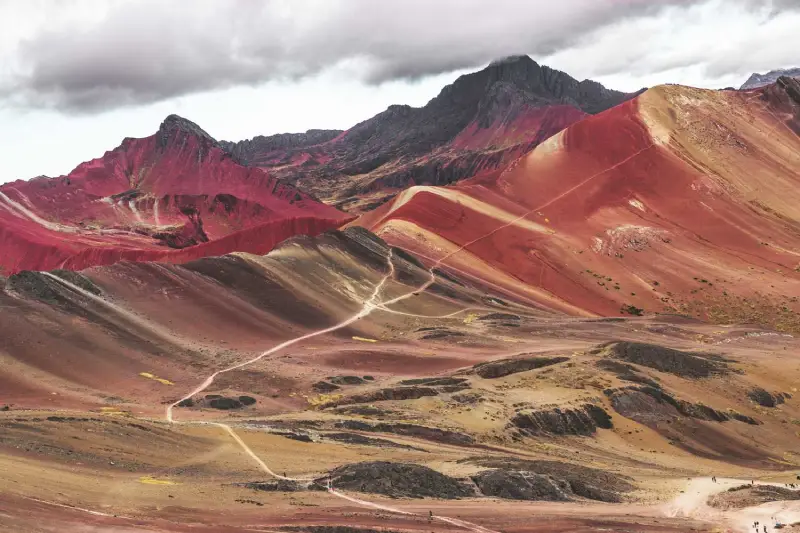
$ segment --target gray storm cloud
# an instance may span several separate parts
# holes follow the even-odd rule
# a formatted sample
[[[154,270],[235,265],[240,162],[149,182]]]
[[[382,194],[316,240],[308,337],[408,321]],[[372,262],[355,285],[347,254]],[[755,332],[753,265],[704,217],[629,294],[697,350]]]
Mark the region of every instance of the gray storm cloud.
[[[99,21],[40,29],[19,42],[14,55],[15,69],[0,77],[0,98],[17,106],[54,108],[69,113],[89,113],[127,106],[145,104],[194,93],[274,80],[302,78],[350,61],[359,66],[355,74],[364,82],[375,84],[398,79],[412,79],[480,65],[506,55],[524,53],[539,57],[559,52],[628,20],[658,17],[671,10],[687,9],[706,0],[437,0],[295,0],[253,1],[197,0],[190,3],[143,0],[116,3]],[[755,9],[771,9],[773,14],[798,7],[795,0],[725,0]],[[638,61],[647,61],[647,51],[638,51]]]

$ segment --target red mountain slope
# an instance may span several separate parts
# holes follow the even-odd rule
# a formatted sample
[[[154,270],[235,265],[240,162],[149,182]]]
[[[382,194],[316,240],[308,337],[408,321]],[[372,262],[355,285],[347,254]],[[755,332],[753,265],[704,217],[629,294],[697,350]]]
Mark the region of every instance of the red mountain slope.
[[[777,84],[756,92],[712,91],[676,86],[659,86],[605,113],[583,120],[551,138],[500,172],[445,188],[415,187],[356,221],[394,243],[466,275],[509,296],[573,314],[608,315],[657,311],[689,313],[717,321],[756,321],[786,330],[800,330],[800,171],[800,84],[786,77]]]
[[[79,269],[123,260],[181,262],[209,255],[219,255],[234,251],[265,253],[281,241],[296,234],[317,234],[348,221],[348,216],[258,169],[241,166],[205,132],[192,122],[173,115],[166,119],[155,135],[140,139],[126,138],[121,145],[100,158],[81,164],[67,176],[19,181],[0,186],[0,268],[6,275],[25,269],[47,270],[57,268]]]

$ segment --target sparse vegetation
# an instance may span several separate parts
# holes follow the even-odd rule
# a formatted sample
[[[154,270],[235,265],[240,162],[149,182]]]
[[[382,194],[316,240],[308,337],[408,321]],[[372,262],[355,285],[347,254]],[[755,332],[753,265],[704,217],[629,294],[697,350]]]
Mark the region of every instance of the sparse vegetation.
[[[637,316],[644,316],[644,309],[635,306],[630,304],[624,304],[622,307],[620,312],[623,314],[627,314]]]

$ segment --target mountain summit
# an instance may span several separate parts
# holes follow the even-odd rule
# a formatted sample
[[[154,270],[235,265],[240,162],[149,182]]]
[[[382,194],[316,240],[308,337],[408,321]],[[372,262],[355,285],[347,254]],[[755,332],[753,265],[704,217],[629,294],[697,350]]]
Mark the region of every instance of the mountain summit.
[[[559,131],[590,114],[596,114],[619,104],[636,95],[608,89],[591,80],[578,81],[565,73],[539,64],[525,54],[499,59],[480,71],[461,76],[422,107],[395,105],[342,133],[333,131],[257,138],[236,143],[222,142],[223,147],[242,161],[265,168],[328,202],[354,212],[372,209],[408,186],[416,184],[442,185],[465,179],[500,167]]]

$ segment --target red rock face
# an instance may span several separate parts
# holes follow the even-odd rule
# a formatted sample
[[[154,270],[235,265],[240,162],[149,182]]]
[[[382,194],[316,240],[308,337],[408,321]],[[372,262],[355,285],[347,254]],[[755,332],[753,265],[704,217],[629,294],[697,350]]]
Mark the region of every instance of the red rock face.
[[[796,127],[800,100],[793,96],[792,84],[776,84],[760,92],[708,91],[676,86],[658,87],[603,113],[575,123],[503,169],[447,188],[415,187],[355,222],[416,253],[517,300],[571,314],[617,315],[640,311],[689,313],[720,322],[754,321],[788,329],[800,326],[797,298],[800,293],[800,206],[800,175],[797,170],[800,141]]]
[[[212,254],[217,255],[237,251],[265,253],[280,241],[297,234],[314,235],[345,223],[349,217],[270,175],[265,170],[241,166],[196,124],[171,115],[155,135],[141,139],[125,139],[122,144],[102,157],[82,164],[67,176],[9,183],[0,187],[0,267],[6,275],[25,269],[45,270],[57,268],[79,269],[123,260],[179,262]]]

